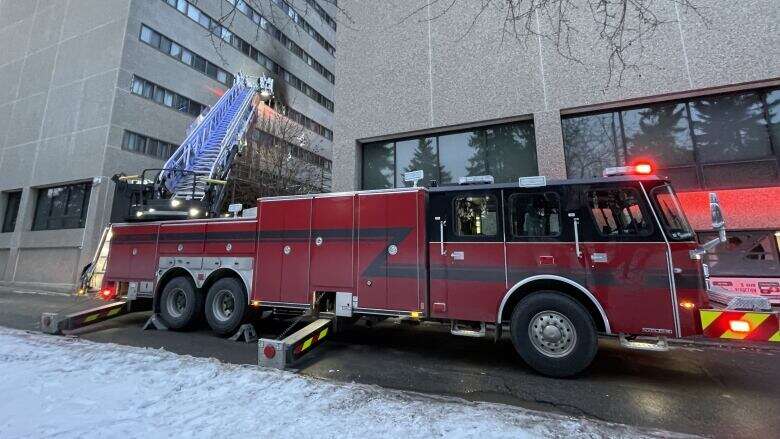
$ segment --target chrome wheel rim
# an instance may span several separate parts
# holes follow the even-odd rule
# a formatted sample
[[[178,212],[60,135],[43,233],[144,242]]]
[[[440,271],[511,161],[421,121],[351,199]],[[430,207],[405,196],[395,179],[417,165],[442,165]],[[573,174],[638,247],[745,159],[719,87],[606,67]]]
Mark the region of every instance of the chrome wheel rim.
[[[220,290],[215,296],[212,305],[212,313],[216,319],[222,322],[225,322],[229,320],[235,311],[235,299],[231,291],[227,290]]]
[[[169,314],[173,317],[177,318],[182,317],[186,308],[187,304],[187,299],[186,294],[183,289],[178,288],[173,290],[169,293],[166,305],[167,310]]]
[[[554,358],[559,358],[569,355],[573,350],[576,345],[577,339],[577,334],[573,324],[565,315],[555,311],[543,311],[536,314],[531,320],[528,327],[529,337],[534,347],[541,353],[546,356]]]

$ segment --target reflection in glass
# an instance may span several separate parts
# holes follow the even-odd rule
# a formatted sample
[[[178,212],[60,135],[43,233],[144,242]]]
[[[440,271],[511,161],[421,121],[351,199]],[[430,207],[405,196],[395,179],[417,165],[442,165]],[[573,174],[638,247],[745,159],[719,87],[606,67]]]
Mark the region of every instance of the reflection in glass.
[[[485,175],[484,168],[480,168],[476,157],[479,153],[480,139],[478,132],[465,132],[461,133],[439,136],[438,138],[439,156],[441,168],[446,175],[442,175],[441,183],[447,183],[456,182],[461,176],[466,176]]]
[[[694,127],[694,133],[701,161],[709,163],[733,160],[735,161],[766,157],[771,153],[762,106],[759,97],[755,92],[702,98],[692,101],[690,106]]]
[[[451,178],[448,172],[442,168],[438,163],[437,151],[435,138],[420,138],[396,142],[396,184],[400,187],[413,185],[409,183],[404,182],[404,173],[413,171],[422,170],[424,174],[423,180],[418,182],[418,186],[427,186],[431,180],[441,181],[445,178],[448,182]]]
[[[780,89],[768,92],[766,100],[768,108],[770,128],[771,138],[776,152],[780,147]]]
[[[619,122],[617,113],[608,113],[603,114],[563,119],[562,124],[565,156],[568,178],[586,178],[602,176],[604,168],[623,164],[623,147],[621,139]]]
[[[363,150],[363,167],[362,171],[363,177],[363,189],[377,189],[390,188],[394,187],[394,170],[393,143],[376,143],[366,145]]]
[[[520,177],[538,175],[538,165],[537,160],[534,128],[532,124],[515,124],[486,129],[484,141],[481,146],[481,151],[477,156],[482,163],[486,175],[492,175],[497,183],[514,182]]]
[[[689,164],[694,162],[693,147],[685,104],[667,104],[625,111],[622,114],[622,118],[626,142],[628,160],[639,158],[650,158],[659,166],[669,166]]]

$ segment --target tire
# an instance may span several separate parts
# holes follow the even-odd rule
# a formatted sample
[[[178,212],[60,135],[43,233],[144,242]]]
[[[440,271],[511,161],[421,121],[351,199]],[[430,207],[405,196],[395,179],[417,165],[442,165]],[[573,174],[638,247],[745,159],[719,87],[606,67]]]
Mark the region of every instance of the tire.
[[[577,301],[561,293],[553,291],[540,291],[524,298],[514,309],[511,319],[511,337],[513,345],[520,356],[528,365],[541,374],[553,377],[569,377],[579,373],[589,366],[595,356],[598,346],[598,339],[595,325],[588,311]]]
[[[247,294],[241,282],[234,278],[224,278],[215,282],[210,288],[206,297],[205,306],[205,314],[208,324],[217,335],[226,336],[234,334],[245,321],[248,314]]]
[[[170,280],[165,286],[160,297],[160,315],[169,328],[175,330],[189,329],[196,325],[201,319],[203,307],[203,295],[197,292],[192,282],[185,277],[177,277]]]

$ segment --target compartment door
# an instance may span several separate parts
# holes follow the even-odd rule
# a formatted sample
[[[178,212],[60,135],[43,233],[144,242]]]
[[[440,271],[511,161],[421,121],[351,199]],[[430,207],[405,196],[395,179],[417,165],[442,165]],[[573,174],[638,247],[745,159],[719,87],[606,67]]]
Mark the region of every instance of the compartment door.
[[[405,312],[418,310],[422,308],[421,298],[422,294],[420,279],[425,276],[425,264],[420,255],[419,249],[423,244],[418,233],[420,225],[420,211],[424,209],[418,192],[409,192],[363,194],[358,196],[358,278],[357,291],[359,308]]]
[[[309,250],[312,198],[303,199],[260,201],[260,228],[257,249],[257,266],[253,290],[257,300],[275,302],[304,304],[309,303],[309,290],[308,286],[310,254]]]
[[[109,280],[122,280],[153,279],[157,264],[156,250],[158,225],[135,225],[133,226],[115,226],[111,229],[113,235],[111,239],[105,278]]]
[[[311,291],[325,290],[352,291],[353,281],[354,195],[316,198],[313,201],[312,224],[310,284]]]

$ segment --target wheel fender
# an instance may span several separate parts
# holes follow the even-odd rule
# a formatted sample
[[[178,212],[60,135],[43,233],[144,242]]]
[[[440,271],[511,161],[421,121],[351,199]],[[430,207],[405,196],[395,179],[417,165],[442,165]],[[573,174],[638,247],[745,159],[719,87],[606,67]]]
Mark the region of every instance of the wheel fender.
[[[602,306],[593,294],[586,288],[577,282],[567,278],[555,275],[535,275],[521,280],[511,287],[504,296],[499,307],[495,324],[500,325],[502,322],[502,316],[506,305],[511,297],[523,286],[535,281],[546,280],[561,282],[573,287],[583,294],[595,307],[598,311],[604,323],[605,331],[608,334],[612,332],[608,318],[606,313]]]

